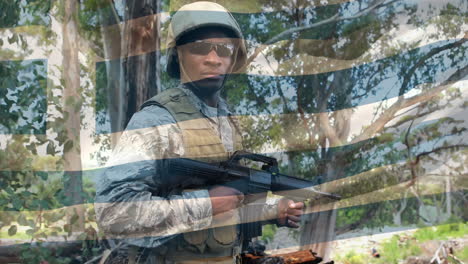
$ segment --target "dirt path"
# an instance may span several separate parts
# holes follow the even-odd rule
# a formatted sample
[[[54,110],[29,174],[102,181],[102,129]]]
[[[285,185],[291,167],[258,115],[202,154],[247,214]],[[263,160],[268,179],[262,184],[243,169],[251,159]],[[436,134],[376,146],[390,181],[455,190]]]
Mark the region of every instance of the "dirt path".
[[[352,232],[338,238],[334,243],[331,257],[341,254],[354,250],[358,254],[371,254],[371,250],[373,247],[377,248],[380,243],[391,238],[392,236],[400,234],[409,235],[415,232],[418,228],[410,228],[403,230],[400,228],[385,227],[382,231],[378,232],[375,230],[363,230],[356,232]]]
[[[393,227],[386,227],[381,230],[374,230],[366,229],[348,233],[338,237],[333,243],[331,256],[332,260],[336,255],[345,253],[353,250],[359,254],[370,254],[371,249],[378,246],[383,240],[390,239],[393,235],[400,234],[404,234],[406,235],[411,234],[418,229],[415,227],[408,227],[405,229]],[[299,242],[289,233],[287,229],[280,228],[275,235],[275,237],[271,243],[267,245],[267,252],[271,254],[279,254],[293,252],[299,250]]]

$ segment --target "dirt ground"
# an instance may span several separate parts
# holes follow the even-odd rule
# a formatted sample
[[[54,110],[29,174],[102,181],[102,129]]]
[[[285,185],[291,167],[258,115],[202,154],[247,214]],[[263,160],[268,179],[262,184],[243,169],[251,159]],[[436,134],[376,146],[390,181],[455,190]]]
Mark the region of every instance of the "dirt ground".
[[[338,255],[343,255],[353,250],[357,254],[367,254],[371,255],[372,248],[378,248],[381,243],[392,238],[395,235],[399,235],[402,237],[411,236],[414,232],[418,230],[416,227],[406,227],[405,229],[394,227],[386,227],[381,230],[360,230],[356,232],[352,232],[338,237],[333,243],[330,258],[336,260]],[[272,254],[280,254],[292,252],[300,250],[298,243],[288,231],[287,229],[279,229],[271,243],[267,245],[267,253]],[[444,241],[426,241],[421,245],[423,257],[431,259],[433,255]],[[450,247],[453,247],[456,251],[461,250],[464,246],[468,244],[468,234],[466,237],[447,241],[444,243],[450,243]]]
[[[346,234],[346,236],[342,236],[342,239],[338,238],[334,243],[333,248],[331,255],[331,260],[336,255],[345,253],[353,250],[359,254],[364,254],[368,253],[370,256],[372,248],[377,248],[381,242],[385,240],[389,240],[392,236],[400,234],[409,235],[413,233],[417,230],[416,228],[401,230],[401,228],[386,228],[381,232],[377,233],[374,231],[368,230],[358,231],[360,232]]]
[[[336,256],[336,254],[341,254],[353,250],[357,253],[368,253],[373,247],[377,247],[380,242],[386,239],[388,239],[397,234],[411,234],[417,230],[415,226],[414,228],[409,227],[404,230],[397,228],[387,227],[381,230],[370,230],[366,229],[348,233],[338,237],[333,243],[331,257]],[[278,254],[296,251],[299,249],[299,242],[290,234],[286,228],[280,228],[275,235],[275,238],[267,246],[267,253]]]

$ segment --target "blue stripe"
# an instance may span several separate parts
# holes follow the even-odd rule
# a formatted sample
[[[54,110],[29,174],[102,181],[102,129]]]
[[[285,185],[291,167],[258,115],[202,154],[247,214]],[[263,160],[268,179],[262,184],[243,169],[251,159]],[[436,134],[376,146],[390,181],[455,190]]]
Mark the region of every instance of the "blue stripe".
[[[280,158],[287,154],[294,156],[297,159],[309,161],[307,164],[302,164],[302,168],[294,176],[310,180],[312,185],[321,184],[332,180],[345,178],[369,171],[376,168],[402,163],[407,161],[407,154],[406,149],[396,151],[386,152],[385,149],[396,149],[403,144],[404,139],[398,135],[394,135],[392,140],[385,143],[386,148],[372,152],[366,151],[373,146],[375,146],[376,142],[381,143],[379,138],[374,138],[355,144],[332,148],[327,149],[327,155],[332,156],[337,156],[341,155],[346,165],[343,168],[342,174],[339,178],[332,174],[328,177],[318,175],[317,169],[319,165],[312,160],[317,159],[326,160],[326,157],[321,157],[322,149],[314,150],[306,150],[286,152],[266,153],[261,154],[272,157]],[[53,195],[58,202],[57,204],[47,204],[46,201],[50,201],[52,197],[49,197],[43,202],[39,200],[28,207],[19,210],[37,210],[39,207],[45,209],[52,209],[75,204],[71,201],[68,201],[64,193],[59,191]],[[444,142],[451,143],[451,131],[434,138],[434,141],[425,142],[417,146],[413,146],[412,155],[416,155],[425,151],[429,151],[436,147],[438,147]],[[33,178],[55,180],[78,176],[76,172],[62,172],[58,171],[46,172],[34,172],[34,176],[27,176]],[[432,126],[442,126],[450,128],[451,120],[444,118],[444,119],[429,121],[413,126],[413,133],[417,131],[429,131]],[[85,182],[95,186],[107,168],[82,171],[81,174]],[[113,166],[113,171],[118,172],[124,172],[131,168],[141,168],[149,166],[147,161],[143,161]],[[400,183],[395,180],[387,182],[374,182],[371,191],[385,188],[410,180],[410,176],[400,179]],[[0,171],[1,178],[10,178],[9,174],[20,174],[27,175],[31,173],[27,171]],[[84,202],[90,203],[94,202],[94,198],[92,194],[83,193]],[[152,177],[140,170],[140,175],[134,175],[134,180],[140,180],[146,177]],[[14,208],[9,200],[1,200],[0,204],[5,206],[10,203],[9,210],[18,210]],[[345,199],[354,193],[343,193],[341,194]],[[280,172],[287,174],[287,167],[281,167]],[[150,164],[155,164],[155,161],[151,161]],[[350,162],[345,160],[350,158]],[[366,185],[364,189],[369,189]],[[1,188],[7,188],[6,185]],[[109,186],[100,186],[104,188]]]
[[[326,157],[322,156],[323,149],[291,151],[287,152],[298,160],[309,161],[298,174],[301,177],[314,180],[318,184],[324,183],[332,180],[345,178],[371,171],[373,169],[403,163],[407,161],[408,157],[407,149],[404,144],[406,129],[410,122],[405,125],[400,126],[403,134],[393,133],[375,137],[353,144],[329,148],[326,149]],[[417,124],[413,124],[411,131],[411,135],[424,134],[433,140],[428,139],[416,145],[413,143],[411,151],[412,158],[421,153],[440,147],[445,144],[457,144],[461,137],[466,137],[465,122],[461,122],[454,117],[427,121]],[[341,171],[342,175],[338,177],[331,175],[327,177],[323,176],[318,176],[317,168],[320,164],[314,163],[313,160],[319,160],[322,162],[327,162],[327,157],[339,157],[344,165]],[[266,156],[271,156],[280,157],[282,153],[270,153]],[[442,132],[433,128],[443,127],[447,130]],[[405,181],[409,180],[409,178],[400,180]],[[382,185],[380,188],[389,187]],[[391,185],[398,183],[387,183]],[[382,182],[376,185],[385,184]],[[454,132],[455,128],[459,132]],[[379,145],[379,149],[374,147]],[[287,167],[282,170],[286,171]]]
[[[350,222],[347,213],[352,212],[365,212],[371,210],[377,210],[381,209],[385,210],[385,206],[393,205],[396,209],[401,203],[402,199],[398,199],[396,200],[391,200],[375,203],[373,203],[345,208],[337,209],[337,228],[340,228],[340,221],[342,227],[344,223],[354,224],[352,223],[359,224],[359,222],[368,220],[363,217],[355,221]],[[407,200],[407,206],[402,215],[403,221],[402,226],[395,226],[401,231],[408,229],[408,226],[418,226],[422,224],[422,222],[428,220],[416,215],[407,215],[412,212],[416,211],[420,208],[419,203],[416,197],[409,197]],[[426,201],[432,201],[435,199],[439,200],[448,195],[454,196],[454,194],[462,196],[466,196],[468,192],[466,189],[458,192],[443,193],[428,195],[421,195],[419,199]],[[375,228],[375,223],[376,222],[363,225],[374,229],[370,229],[370,233],[366,233],[365,236],[386,233]],[[468,218],[459,219],[455,214],[450,213],[452,223],[462,223],[467,222]],[[381,215],[385,220],[381,222],[381,226],[394,226],[390,216],[385,217]],[[463,203],[456,203],[454,208],[451,210],[458,211],[463,211],[464,207]],[[437,225],[446,224],[446,222],[440,221],[427,225],[430,226],[435,226]],[[363,234],[354,234],[349,238],[363,236]],[[318,241],[322,243],[327,241]],[[390,231],[395,233],[395,230]],[[379,217],[377,214],[375,217]]]
[[[0,115],[2,118],[0,122],[0,134],[45,134],[46,128],[47,106],[47,95],[46,91],[47,85],[47,60],[38,59],[36,60],[14,61],[0,61]]]
[[[293,113],[297,112],[298,107],[296,97],[299,84],[304,83],[301,89],[301,98],[300,103],[305,113],[317,113],[325,111],[334,111],[373,103],[392,98],[410,91],[420,85],[426,83],[439,83],[444,81],[457,69],[468,66],[468,62],[465,58],[467,53],[468,44],[446,50],[429,60],[417,68],[404,89],[402,87],[405,75],[413,65],[417,64],[419,60],[435,49],[455,42],[458,40],[447,40],[434,43],[383,59],[346,69],[325,73],[296,76],[280,76],[250,75],[244,74],[231,76],[223,91],[230,105],[240,105],[245,100],[250,104],[248,108],[239,109],[241,115],[278,114],[284,114],[284,108],[276,106],[270,102],[281,99],[276,86],[279,82],[283,93],[287,97],[289,110]],[[118,76],[106,76],[106,67],[105,62],[98,62],[96,66],[97,77],[96,88],[96,111],[97,115],[96,128],[98,134],[120,132],[111,130],[109,122],[108,106],[112,104],[108,100],[108,95],[116,92],[107,91],[107,79],[119,80]],[[319,89],[327,89],[331,79],[336,77],[343,80],[338,88],[329,98],[324,111],[315,102],[318,95]],[[173,86],[173,81],[169,82],[170,78],[163,71],[162,87]],[[121,58],[107,62],[117,67],[121,62]],[[345,100],[346,95],[352,95],[353,100]],[[250,89],[246,89],[249,85],[254,88],[254,94]],[[248,93],[244,96],[239,98],[239,94]],[[147,82],[156,83],[151,79]],[[370,87],[365,86],[370,82]],[[155,78],[153,74],[150,78]]]
[[[89,17],[93,17],[96,18],[84,22],[92,26],[108,26],[126,22],[126,21],[143,17],[150,15],[154,15],[156,10],[152,10],[148,7],[140,9],[136,9],[125,17],[124,10],[125,6],[134,6],[133,1],[135,0],[122,0],[112,7],[107,4],[105,6],[97,7],[92,7],[90,6],[82,11]],[[252,30],[251,25],[253,21],[261,22],[265,22],[270,25],[281,23],[286,28],[293,26],[291,19],[291,12],[281,11],[274,11],[270,12],[260,12],[250,13],[230,12],[238,22],[243,30],[247,32]],[[321,14],[326,17],[305,18],[299,22],[303,24],[308,22],[313,23],[327,18],[326,14],[344,7],[348,3],[315,7],[310,7],[306,9],[311,13]],[[180,11],[183,13],[197,14],[193,16],[203,17],[216,15],[220,11],[212,11],[194,10],[192,11]],[[161,12],[168,12],[168,5],[163,5]],[[168,13],[172,16],[176,11],[172,11]],[[267,31],[266,29],[263,33]]]
[[[380,209],[386,210],[385,208],[391,205],[399,205],[402,199],[392,200],[344,208],[335,209],[337,216],[337,229],[338,229],[346,224],[357,224],[362,228],[361,224],[365,227],[371,228],[365,233],[348,233],[351,235],[346,238],[355,238],[365,236],[382,234],[389,232],[379,228],[379,227],[392,226],[398,230],[391,230],[391,232],[408,230],[414,228],[414,226],[420,226],[424,218],[407,214],[419,210],[419,204],[416,197],[411,197],[407,199],[407,209],[402,213],[403,224],[400,226],[394,226],[390,215],[381,215],[383,221],[379,223],[381,226],[375,226],[375,223],[365,224],[365,218],[359,218],[354,221],[350,221],[349,213],[356,215],[360,214],[364,216],[364,213],[372,210],[376,211]],[[466,196],[468,192],[465,190],[461,192],[443,193],[428,195],[421,195],[419,199],[426,200],[439,200],[448,194],[453,196],[454,194]],[[450,215],[452,216],[450,223],[455,224],[466,223],[467,218],[460,219],[453,214]],[[332,211],[325,211],[303,215],[304,218],[309,219],[319,214],[330,214]],[[464,211],[463,203],[454,203],[452,210],[459,211]],[[448,223],[446,222],[439,221],[434,223],[427,223],[426,227],[442,225]],[[73,241],[83,241],[81,240],[68,240],[68,242],[57,242],[57,245],[69,243],[73,243]],[[314,242],[324,242],[340,240],[340,239],[335,237],[331,240],[320,240]],[[145,237],[139,239],[135,238],[128,238],[133,242],[140,239],[143,241]],[[120,239],[115,242],[126,241],[126,239]],[[22,244],[26,246],[30,244]]]
[[[337,13],[343,16],[351,16],[358,12],[359,8],[365,8],[369,3],[373,4],[373,1],[365,1],[347,2],[316,7],[311,5],[302,9],[298,12],[295,10],[267,11],[252,13],[248,13],[230,12],[239,24],[246,38],[256,43],[264,43],[286,29],[294,28],[300,26],[310,25],[328,19]],[[304,30],[298,35],[293,38],[312,39],[329,39],[343,37],[373,26],[375,30],[366,30],[366,36],[359,36],[363,41],[372,40],[377,40],[387,29],[389,18],[392,21],[405,21],[405,8],[424,9],[428,4],[420,4],[413,1],[396,1],[375,12],[352,19],[344,21],[334,22],[307,30]],[[152,10],[148,7],[134,10],[133,13],[125,17],[123,10],[126,4],[133,7],[133,0],[119,1],[114,10],[108,4],[100,8],[90,7],[82,11],[89,19],[82,21],[92,27],[101,26],[108,26],[125,22],[129,20],[155,14],[156,10]],[[183,12],[189,12],[199,17],[212,17],[216,11],[180,11]],[[419,17],[421,24],[432,18],[429,16]],[[292,36],[286,35],[278,40],[290,40]],[[263,8],[271,9],[267,4],[258,3]],[[167,12],[169,6],[164,4],[162,12]],[[462,16],[464,15],[461,11],[458,15]],[[172,16],[175,12],[173,11],[169,13]],[[454,15],[458,13],[452,13],[449,15]],[[323,51],[321,47],[317,49]]]
[[[45,26],[50,26],[51,22],[50,16],[51,0],[32,0],[16,1],[8,0],[4,1],[0,4],[0,28],[8,28],[22,26],[40,25]]]

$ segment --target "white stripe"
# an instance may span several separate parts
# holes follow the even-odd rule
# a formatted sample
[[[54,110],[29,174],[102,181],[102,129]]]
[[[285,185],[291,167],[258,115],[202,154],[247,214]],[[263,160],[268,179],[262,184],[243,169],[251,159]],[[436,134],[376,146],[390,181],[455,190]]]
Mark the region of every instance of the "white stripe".
[[[327,147],[336,147],[345,145],[353,142],[353,137],[357,135],[361,134],[363,128],[371,124],[374,120],[375,113],[381,105],[391,105],[396,99],[392,99],[386,100],[342,110],[334,111],[327,114],[330,116],[339,115],[347,111],[353,112],[349,117],[351,126],[348,138],[338,145],[330,145]],[[94,134],[90,131],[94,131],[94,125],[87,130],[83,130],[82,133],[87,133],[87,136],[82,136],[81,143],[83,170],[88,170],[104,168],[98,164],[96,159],[90,156],[95,153],[101,149],[101,153],[105,157],[109,155],[112,146],[108,146],[95,144],[96,141],[103,142],[107,137],[111,137],[119,138],[122,132],[107,134]],[[450,103],[454,106],[431,113],[422,119],[417,119],[413,125],[414,127],[423,122],[439,119],[443,117],[452,117],[462,121],[468,125],[468,119],[467,110],[462,108],[463,100],[468,97],[468,80],[458,82],[451,86],[460,88],[461,96]],[[250,118],[258,124],[261,120],[297,120],[297,122],[291,122],[289,127],[284,129],[285,133],[293,130],[302,129],[303,125],[297,114],[277,114],[273,115],[240,116],[239,119]],[[308,138],[294,139],[294,144],[279,146],[273,146],[267,143],[261,152],[268,153],[298,150],[311,151]],[[25,136],[30,138],[45,137],[41,135],[0,135],[0,146],[3,150],[7,142],[15,140]],[[143,134],[150,133],[154,128],[144,128],[128,133]],[[55,168],[49,168],[43,165],[45,167],[36,167],[35,170],[40,171],[55,171]],[[45,157],[45,146],[38,148],[38,156]],[[306,118],[315,119],[320,113],[314,113],[312,114],[306,114]],[[400,120],[403,116],[399,116],[386,125],[389,126]],[[140,161],[142,160],[128,160],[120,162],[123,164]],[[286,139],[287,134],[282,134],[280,138]],[[53,139],[55,135],[48,135],[47,138]],[[94,116],[90,116],[86,119],[93,120]],[[362,140],[369,139],[369,136],[361,139]],[[403,109],[399,112],[403,112],[407,109]],[[379,116],[382,110],[378,111]],[[100,148],[104,146],[104,151]],[[61,155],[57,155],[59,160]],[[14,170],[14,168],[8,168]]]
[[[293,8],[316,7],[330,5],[339,4],[348,2],[352,2],[354,0],[336,0],[314,1],[309,0],[303,5],[299,6],[295,6],[293,1],[287,3],[283,3],[283,5],[270,6],[266,6],[261,2],[254,1],[248,0],[241,0],[231,1],[226,0],[222,1],[217,1],[217,3],[222,5],[231,12],[240,13],[257,13],[264,12],[285,11],[289,11]],[[185,0],[181,1],[171,1],[170,9],[171,13],[176,11],[182,6],[196,1],[192,0]],[[199,9],[199,11],[205,11],[200,9]]]
[[[448,41],[463,38],[464,32],[468,31],[468,24],[461,24],[457,35],[450,33],[442,34],[436,24],[427,24],[421,27],[405,24],[409,17],[400,16],[396,22],[396,26],[386,32],[359,57],[351,60],[345,60],[307,55],[307,47],[327,45],[341,45],[340,42],[346,39],[336,40],[331,39],[325,40],[303,39],[294,40],[291,44],[288,40],[282,40],[270,45],[261,45],[249,41],[250,55],[257,47],[265,50],[258,55],[251,65],[257,67],[248,69],[242,73],[276,76],[289,76],[314,74],[345,69],[355,66],[372,62],[402,53],[440,41]],[[41,26],[25,26],[9,29],[0,29],[4,44],[2,48],[13,52],[0,54],[0,60],[50,59],[47,55],[47,50],[53,50],[56,45],[52,47],[46,47],[38,45],[41,34],[35,36],[30,33],[22,33],[23,31],[34,32],[39,32],[43,30],[51,30],[47,27]],[[161,13],[159,14],[137,18],[130,21],[106,27],[104,29],[110,37],[110,42],[120,46],[121,37],[120,35],[125,23],[132,23],[136,27],[150,23],[154,23],[157,17],[163,21],[168,19],[169,13]],[[155,42],[143,45],[146,49],[129,50],[127,54],[121,53],[119,49],[110,50],[118,53],[107,54],[102,58],[98,58],[96,62],[110,60],[154,52],[158,46]],[[281,62],[280,66],[270,52],[277,49],[290,49],[294,45],[296,54],[291,59]],[[18,43],[9,44],[7,38],[11,36],[13,32],[24,36],[28,43],[37,43],[27,47],[33,51],[31,54],[24,53],[22,48]],[[463,17],[452,15],[430,17],[432,21],[443,20],[462,21]],[[160,34],[159,39],[162,51],[166,48],[166,34]],[[60,35],[60,27],[53,26],[52,31]],[[367,28],[352,33],[357,36]],[[84,39],[81,43],[88,43]],[[266,58],[264,54],[270,54]]]
[[[370,189],[365,192],[343,200],[335,202],[326,199],[317,201],[305,210],[306,214],[321,212],[335,209],[339,209],[393,200],[403,199],[406,191],[408,191],[407,198],[415,197],[415,193],[408,188],[410,182],[409,181],[375,190]],[[350,187],[354,186],[362,188],[365,181],[382,181],[381,171],[396,169],[405,164],[394,164],[378,168],[350,177],[322,184],[316,188],[323,190],[334,192],[340,194],[340,189],[344,187]],[[38,219],[39,214],[62,213],[69,212],[69,216],[78,208],[83,208],[89,213],[94,211],[94,204],[84,204],[82,205],[65,207],[53,210],[20,212],[4,211],[0,211],[0,219],[12,218],[17,220],[20,215],[24,215],[27,219]],[[415,181],[414,186],[419,186],[417,191],[419,196],[443,194],[447,190],[436,190],[436,188],[430,188],[424,185],[429,176],[422,176]],[[176,226],[159,234],[152,233],[138,234],[134,234],[123,236],[107,236],[107,238],[124,238],[178,234]],[[64,241],[62,236],[67,232],[61,232],[58,237],[49,237],[44,240],[48,242],[57,242]],[[438,178],[431,178],[431,183],[435,183],[439,182],[442,186],[445,184],[445,176]],[[452,185],[451,192],[465,190],[466,186],[456,185]],[[28,242],[31,240],[14,239],[15,241],[8,243],[17,244]],[[18,234],[22,234],[31,227],[19,227]],[[137,202],[136,206],[142,206],[141,203],[148,203],[147,207],[158,201],[150,201],[146,202]],[[71,237],[67,237],[69,241],[76,239],[80,233],[74,233]],[[62,228],[65,222],[61,220],[54,225]],[[90,222],[89,225],[98,228],[97,222]],[[294,196],[289,192],[284,192],[284,196]],[[215,226],[229,225],[228,224],[217,223]],[[3,227],[4,231],[8,229],[10,225]],[[43,225],[40,230],[46,230]],[[16,237],[14,236],[8,239],[13,239]],[[53,228],[53,224],[48,227]],[[468,176],[466,174],[462,177]]]

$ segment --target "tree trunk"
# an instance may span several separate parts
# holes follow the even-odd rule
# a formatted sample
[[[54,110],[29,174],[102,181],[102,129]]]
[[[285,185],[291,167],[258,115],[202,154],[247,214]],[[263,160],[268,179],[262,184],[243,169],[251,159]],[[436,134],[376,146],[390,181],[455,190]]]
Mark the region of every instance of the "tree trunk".
[[[63,44],[62,42],[63,65],[63,71],[62,73],[64,86],[63,90],[65,129],[60,132],[66,134],[64,145],[64,190],[70,204],[79,205],[83,205],[83,197],[81,153],[80,144],[81,118],[81,106],[83,99],[81,95],[80,82],[80,66],[78,58],[79,47],[78,46],[79,40],[77,19],[78,1],[66,1],[64,4],[64,19],[62,28]],[[77,229],[84,229],[84,207],[78,206],[76,212],[79,217],[75,225]]]
[[[126,1],[124,23],[119,24],[120,20],[114,7],[115,20],[113,26],[103,26],[102,33],[106,63],[107,88],[106,86],[108,110],[112,132],[118,132],[123,130],[132,116],[139,108],[143,102],[156,94],[161,90],[160,79],[160,16],[161,4],[160,0],[144,0],[140,1]],[[117,134],[113,134],[111,140],[112,147],[118,140]],[[101,14],[103,22],[106,14]]]
[[[446,213],[447,217],[450,217],[452,213],[451,189],[451,180],[450,176],[447,176],[446,179],[446,191],[445,189],[446,197]]]
[[[126,94],[124,91],[122,80],[123,67],[121,57],[121,46],[120,42],[122,37],[122,33],[119,26],[113,26],[111,27],[102,27],[101,32],[103,40],[103,44],[104,56],[106,60],[105,63],[107,81],[105,90],[107,95],[107,109],[110,119],[111,132],[119,132],[124,125],[122,114],[126,112],[126,103],[125,105]],[[111,139],[111,144],[114,145],[118,139],[114,135]]]
[[[393,223],[398,226],[398,227],[402,225],[401,216],[404,210],[406,209],[407,205],[407,198],[408,190],[407,190],[404,195],[404,197],[400,204],[400,207],[398,208],[399,209],[395,208],[395,212],[392,214],[393,218]]]
[[[337,212],[333,208],[333,210],[320,211],[321,207],[320,202],[318,204],[314,205],[312,211],[317,212],[307,216],[305,220],[305,224],[301,233],[300,243],[301,243],[303,249],[310,249],[315,252],[326,261],[329,260],[331,250],[331,246],[336,234],[335,229]],[[343,164],[340,164],[341,157],[335,156],[327,165],[327,171],[326,180],[330,181],[337,178],[335,177],[342,174],[342,170]],[[321,190],[325,192],[329,190]]]
[[[159,74],[160,70],[159,54],[160,44],[160,18],[159,14],[160,10],[160,4],[159,0],[144,0],[140,1],[127,1],[126,23],[123,29],[122,40],[122,54],[126,58],[123,64],[124,69],[123,78],[123,86],[127,94],[126,102],[127,106],[125,113],[122,117],[125,126],[133,115],[147,99],[157,94],[160,84],[160,78]]]
[[[350,129],[350,120],[352,110],[340,111],[333,116],[333,122],[326,110],[326,106],[332,93],[339,93],[341,87],[348,87],[344,84],[349,81],[347,76],[340,72],[336,72],[334,77],[328,88],[321,91],[320,98],[322,105],[318,108],[321,113],[320,124],[321,137],[325,138],[327,142],[323,142],[321,147],[325,150],[322,155],[322,159],[325,171],[321,172],[326,176],[325,181],[331,181],[343,177],[345,162],[340,152],[333,151],[330,147],[336,146],[346,143],[348,140]],[[303,229],[300,240],[301,244],[304,249],[310,249],[326,260],[330,257],[332,243],[335,238],[336,210],[331,210],[320,212],[320,205],[315,205],[314,211],[318,211],[320,213],[315,213],[309,216],[305,219],[306,225],[303,225]],[[351,98],[351,93],[346,94],[346,102],[350,102]],[[320,87],[318,83],[314,87]]]
[[[331,250],[331,244],[335,237],[336,210],[329,211],[325,211],[313,214],[306,219],[301,234],[301,249],[310,249],[314,252],[318,253],[318,256],[322,257],[324,260],[328,260],[330,256]],[[313,211],[317,210],[320,211],[320,204],[313,207]]]

